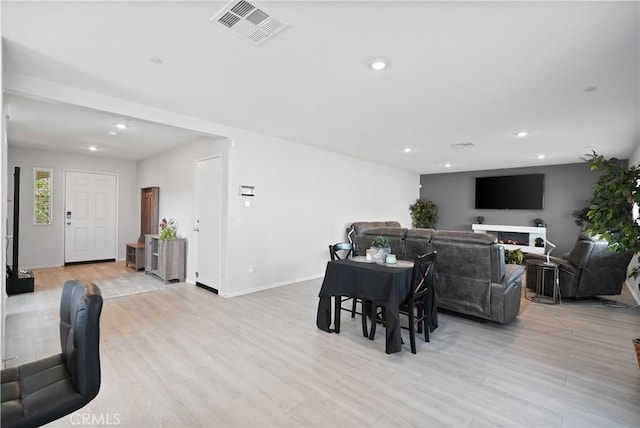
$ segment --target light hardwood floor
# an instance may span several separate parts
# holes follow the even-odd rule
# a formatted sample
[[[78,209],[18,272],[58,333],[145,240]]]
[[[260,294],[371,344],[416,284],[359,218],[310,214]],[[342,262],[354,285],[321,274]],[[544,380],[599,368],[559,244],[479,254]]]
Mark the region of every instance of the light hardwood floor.
[[[480,322],[448,314],[439,314],[440,325],[427,345],[419,338],[417,356],[409,352],[407,332],[402,331],[406,343],[401,354],[385,355],[383,327],[373,342],[362,337],[359,318],[353,320],[344,312],[341,334],[329,334],[315,328],[315,317],[321,280],[313,280],[227,300],[191,285],[120,298],[105,300],[101,323],[102,388],[97,398],[76,414],[51,424],[57,426],[90,425],[117,425],[130,427],[265,426],[343,426],[376,427],[388,426],[463,427],[499,426],[550,427],[640,427],[640,372],[631,340],[640,336],[640,309],[611,308],[596,300],[565,302],[561,305],[542,305],[523,300],[519,318],[508,326]],[[128,274],[121,263],[36,270],[36,293],[7,298],[7,356],[18,356],[5,364],[9,367],[59,352],[57,332],[59,293],[43,291],[59,289],[64,280],[75,277],[90,279]],[[20,311],[26,299],[37,299],[39,294],[49,296],[34,309]],[[633,303],[626,290],[616,300]]]

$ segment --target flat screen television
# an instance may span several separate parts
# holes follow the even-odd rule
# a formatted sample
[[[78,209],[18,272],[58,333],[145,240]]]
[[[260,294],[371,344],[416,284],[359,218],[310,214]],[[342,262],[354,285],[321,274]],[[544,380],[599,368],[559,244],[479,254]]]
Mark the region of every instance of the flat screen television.
[[[544,189],[544,174],[529,174],[525,175],[517,175],[486,177],[476,177],[475,190],[475,209],[506,209],[539,210],[543,209]]]

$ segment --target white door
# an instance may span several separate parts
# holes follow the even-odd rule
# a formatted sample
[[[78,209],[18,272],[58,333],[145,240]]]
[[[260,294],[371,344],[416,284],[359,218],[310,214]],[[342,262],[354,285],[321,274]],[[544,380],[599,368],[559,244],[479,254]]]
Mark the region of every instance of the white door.
[[[196,215],[194,233],[196,246],[195,250],[196,262],[196,282],[217,291],[220,285],[221,209],[221,161],[220,157],[206,159],[196,162],[195,209]]]
[[[116,175],[67,171],[65,177],[65,263],[116,259]]]

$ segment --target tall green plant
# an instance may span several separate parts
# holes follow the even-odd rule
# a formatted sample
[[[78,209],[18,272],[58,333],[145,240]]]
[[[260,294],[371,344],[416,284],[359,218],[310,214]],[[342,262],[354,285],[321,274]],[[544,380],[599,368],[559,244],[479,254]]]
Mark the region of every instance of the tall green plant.
[[[437,220],[438,208],[433,202],[421,199],[419,199],[409,207],[411,214],[413,226],[417,228],[434,228]]]
[[[589,233],[593,235],[600,235],[609,242],[609,248],[620,253],[631,249],[636,254],[640,253],[640,225],[632,216],[633,204],[640,204],[640,166],[632,166],[627,169],[621,166],[616,158],[607,159],[595,152],[584,158],[592,171],[598,171],[602,173],[595,185],[593,198],[588,202],[586,207],[573,213],[576,218],[576,223]],[[640,265],[634,268],[630,275],[636,277],[640,276]]]

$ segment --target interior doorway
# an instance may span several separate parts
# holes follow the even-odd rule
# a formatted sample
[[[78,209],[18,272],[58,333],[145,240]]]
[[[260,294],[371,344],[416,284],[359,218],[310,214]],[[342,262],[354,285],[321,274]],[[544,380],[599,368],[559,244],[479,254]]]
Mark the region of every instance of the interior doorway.
[[[116,244],[117,228],[117,176],[112,174],[69,171],[65,171],[65,210],[64,214],[65,228],[65,264],[94,261],[116,260],[117,252]]]

